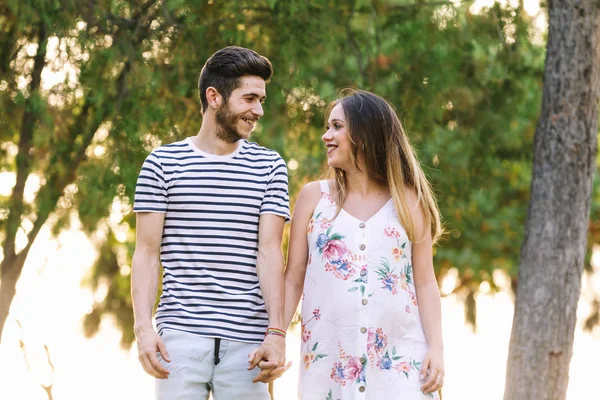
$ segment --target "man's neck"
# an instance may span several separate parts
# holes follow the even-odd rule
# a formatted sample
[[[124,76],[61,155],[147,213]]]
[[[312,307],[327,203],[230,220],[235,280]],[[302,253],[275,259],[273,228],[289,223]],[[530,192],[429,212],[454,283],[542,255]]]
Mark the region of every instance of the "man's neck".
[[[231,143],[225,141],[219,138],[216,133],[217,129],[216,124],[208,121],[204,120],[198,134],[191,139],[199,149],[207,153],[221,156],[229,154],[235,151],[238,147],[240,143],[238,141]]]

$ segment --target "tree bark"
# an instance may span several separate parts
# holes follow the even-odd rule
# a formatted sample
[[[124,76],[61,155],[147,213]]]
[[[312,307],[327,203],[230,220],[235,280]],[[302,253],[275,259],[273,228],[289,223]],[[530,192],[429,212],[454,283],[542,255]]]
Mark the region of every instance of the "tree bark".
[[[596,163],[600,85],[600,0],[549,0],[549,23],[542,106],[534,141],[533,174],[524,243],[521,251],[515,313],[509,349],[504,400],[542,399],[566,399],[576,320],[577,305],[580,294],[588,227],[592,186]]]

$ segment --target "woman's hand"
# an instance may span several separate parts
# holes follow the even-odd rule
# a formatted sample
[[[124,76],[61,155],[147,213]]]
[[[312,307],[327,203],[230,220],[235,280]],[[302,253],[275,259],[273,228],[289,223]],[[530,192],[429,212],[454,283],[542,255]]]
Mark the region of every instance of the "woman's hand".
[[[426,394],[432,393],[442,388],[444,380],[444,374],[445,374],[443,358],[443,349],[438,347],[430,347],[426,356],[421,365],[421,372],[420,379],[425,382],[421,385],[421,390]]]

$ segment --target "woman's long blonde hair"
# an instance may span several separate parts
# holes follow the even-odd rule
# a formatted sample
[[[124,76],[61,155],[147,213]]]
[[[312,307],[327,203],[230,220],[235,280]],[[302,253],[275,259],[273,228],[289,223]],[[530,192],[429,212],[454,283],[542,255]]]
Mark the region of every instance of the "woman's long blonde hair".
[[[358,153],[363,152],[367,172],[370,178],[378,182],[387,183],[400,221],[407,232],[409,240],[414,242],[423,238],[416,238],[415,225],[405,193],[405,187],[414,190],[417,195],[417,206],[421,208],[424,216],[425,227],[429,227],[430,233],[434,243],[438,240],[443,231],[438,207],[431,186],[422,169],[411,144],[394,109],[381,97],[367,91],[347,89],[342,92],[343,97],[331,103],[327,109],[326,121],[334,106],[340,104],[344,112],[349,137],[351,144],[351,159],[358,169]],[[339,213],[348,193],[346,177],[343,169],[330,167],[330,178],[334,179],[336,190],[334,194]]]

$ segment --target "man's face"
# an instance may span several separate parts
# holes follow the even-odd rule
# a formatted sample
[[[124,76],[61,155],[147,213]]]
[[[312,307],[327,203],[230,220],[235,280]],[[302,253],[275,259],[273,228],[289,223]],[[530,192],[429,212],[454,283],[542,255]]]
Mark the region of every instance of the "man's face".
[[[215,116],[218,127],[217,136],[228,143],[233,143],[241,139],[248,139],[251,133],[254,129],[258,120],[264,114],[262,104],[266,97],[266,83],[261,77],[255,76],[245,76],[240,79],[240,85],[235,89],[232,92],[227,103],[223,103],[216,112]]]

